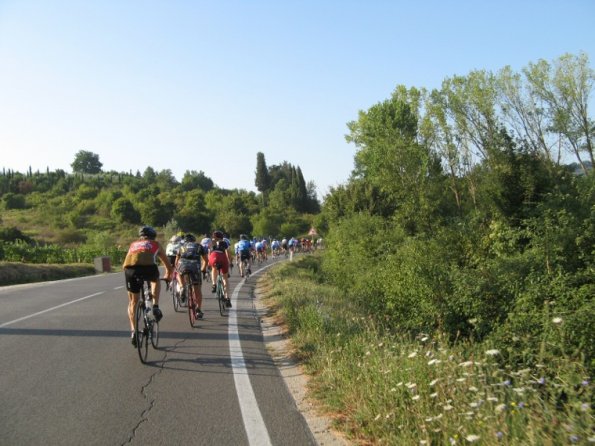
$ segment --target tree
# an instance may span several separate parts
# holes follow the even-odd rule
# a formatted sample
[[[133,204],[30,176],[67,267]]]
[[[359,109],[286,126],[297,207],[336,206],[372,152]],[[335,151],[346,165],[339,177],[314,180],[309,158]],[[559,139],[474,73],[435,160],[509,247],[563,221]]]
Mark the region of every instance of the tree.
[[[593,166],[595,162],[594,156],[593,139],[595,132],[595,122],[589,117],[588,110],[590,95],[595,79],[595,71],[589,68],[588,56],[583,53],[578,56],[567,54],[560,57],[553,66],[543,60],[529,66],[524,72],[531,87],[537,96],[548,105],[552,123],[550,130],[563,136],[569,152],[574,154],[586,174],[590,173],[581,155],[584,151]]]
[[[266,195],[270,188],[270,178],[264,154],[261,152],[257,152],[257,161],[256,170],[255,185],[259,191],[263,194],[263,203],[266,203]]]
[[[214,188],[214,184],[211,178],[207,177],[203,171],[197,172],[193,170],[192,171],[186,170],[186,171],[182,179],[181,185],[183,191],[190,191],[194,189],[200,189],[207,192]]]
[[[75,155],[74,161],[71,165],[73,172],[77,173],[81,173],[96,174],[101,172],[102,164],[99,160],[99,155],[96,154],[89,151],[81,150]]]

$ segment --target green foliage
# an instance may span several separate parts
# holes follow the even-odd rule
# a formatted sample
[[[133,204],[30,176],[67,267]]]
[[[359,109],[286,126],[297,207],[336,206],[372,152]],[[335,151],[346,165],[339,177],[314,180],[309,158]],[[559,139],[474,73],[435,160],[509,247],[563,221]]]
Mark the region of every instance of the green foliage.
[[[75,154],[75,158],[71,166],[74,172],[92,174],[96,174],[101,172],[102,163],[99,160],[99,155],[89,151],[81,150]]]
[[[111,217],[117,221],[121,223],[140,223],[140,214],[135,208],[130,200],[126,198],[122,197],[114,201],[111,210]]]
[[[527,87],[507,69],[498,76],[482,70],[445,80],[441,89],[427,94],[422,90],[397,87],[390,98],[359,113],[358,120],[349,123],[350,134],[346,139],[357,146],[354,175],[347,184],[331,190],[324,203],[319,226],[325,228],[324,276],[378,323],[391,330],[415,336],[421,332],[435,334],[451,342],[469,340],[485,344],[496,343],[509,363],[533,366],[544,360],[548,345],[557,345],[549,356],[562,355],[587,367],[594,367],[593,350],[587,341],[594,338],[593,275],[595,236],[595,177],[589,168],[580,176],[556,163],[553,128],[562,133],[571,147],[581,145],[577,153],[589,153],[589,137],[577,119],[586,109],[569,115],[577,97],[586,98],[590,90],[584,80],[593,74],[578,62],[564,57],[559,60],[555,77],[545,63],[527,70]],[[565,323],[552,329],[551,319],[560,317]],[[578,87],[562,99],[564,88],[573,85]]]
[[[255,185],[260,192],[264,194],[270,189],[271,185],[271,180],[269,175],[269,171],[267,166],[264,153],[258,151],[257,158],[255,180]]]
[[[22,209],[26,208],[26,201],[25,197],[21,194],[9,192],[2,196],[2,205],[5,210],[16,209]]]
[[[387,313],[366,312],[341,290],[326,283],[317,264],[317,256],[308,256],[272,269],[267,273],[265,302],[287,325],[297,357],[302,359],[310,376],[310,391],[330,413],[339,414],[335,426],[354,442],[369,444],[555,444],[586,443],[592,434],[592,416],[593,386],[590,373],[564,346],[576,325],[566,326],[567,320],[556,317],[553,311],[541,319],[546,335],[535,338],[543,347],[538,362],[510,360],[509,349],[494,348],[493,341],[453,343],[438,335],[420,333],[414,337],[388,327],[384,318]],[[519,345],[510,349],[516,359],[526,357],[528,350]],[[422,257],[421,245],[404,247],[408,253]],[[423,276],[412,274],[412,281]],[[444,252],[448,260],[456,258]],[[424,273],[431,269],[427,261]],[[561,289],[570,284],[559,283]]]
[[[18,241],[30,243],[32,240],[31,238],[21,232],[18,228],[14,227],[0,227],[0,241],[7,242],[14,242]]]

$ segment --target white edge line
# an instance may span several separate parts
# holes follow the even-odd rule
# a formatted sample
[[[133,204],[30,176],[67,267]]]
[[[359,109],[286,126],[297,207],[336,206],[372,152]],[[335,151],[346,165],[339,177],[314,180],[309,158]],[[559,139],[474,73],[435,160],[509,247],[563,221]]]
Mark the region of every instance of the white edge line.
[[[250,381],[248,371],[246,367],[239,337],[237,318],[237,313],[234,311],[230,311],[228,325],[228,337],[231,362],[235,385],[245,429],[248,439],[249,445],[260,446],[267,446],[272,444],[252,387]],[[235,287],[231,298],[234,304],[237,305],[237,298],[242,285],[246,282],[243,278]],[[265,269],[274,265],[270,264],[252,273],[252,276]]]
[[[50,312],[63,307],[100,295],[104,293],[103,291],[101,292],[95,293],[75,300],[61,304],[62,305],[55,306],[39,312],[34,313],[30,315],[19,318],[2,324],[0,324],[0,328],[2,328],[13,324],[45,313]]]

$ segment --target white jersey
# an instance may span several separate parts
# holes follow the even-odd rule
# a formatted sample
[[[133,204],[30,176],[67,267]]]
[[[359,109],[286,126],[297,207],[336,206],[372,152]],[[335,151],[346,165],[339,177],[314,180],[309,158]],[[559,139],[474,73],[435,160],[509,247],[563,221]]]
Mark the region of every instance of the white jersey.
[[[178,253],[182,243],[178,242],[177,243],[169,242],[166,248],[166,255],[169,256],[176,256]]]

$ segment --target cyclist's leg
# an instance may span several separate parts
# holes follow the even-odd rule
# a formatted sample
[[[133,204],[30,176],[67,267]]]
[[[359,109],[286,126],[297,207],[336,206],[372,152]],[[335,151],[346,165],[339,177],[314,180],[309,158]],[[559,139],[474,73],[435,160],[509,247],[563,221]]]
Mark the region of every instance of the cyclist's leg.
[[[129,319],[131,332],[134,332],[135,328],[134,326],[135,322],[134,320],[135,318],[135,311],[136,303],[137,303],[139,299],[140,293],[136,293],[128,292],[128,317]]]
[[[135,307],[140,295],[140,291],[142,286],[142,282],[140,277],[137,271],[137,267],[131,267],[125,269],[125,278],[126,286],[128,297],[128,306],[127,311],[131,329],[133,333],[134,331]]]

